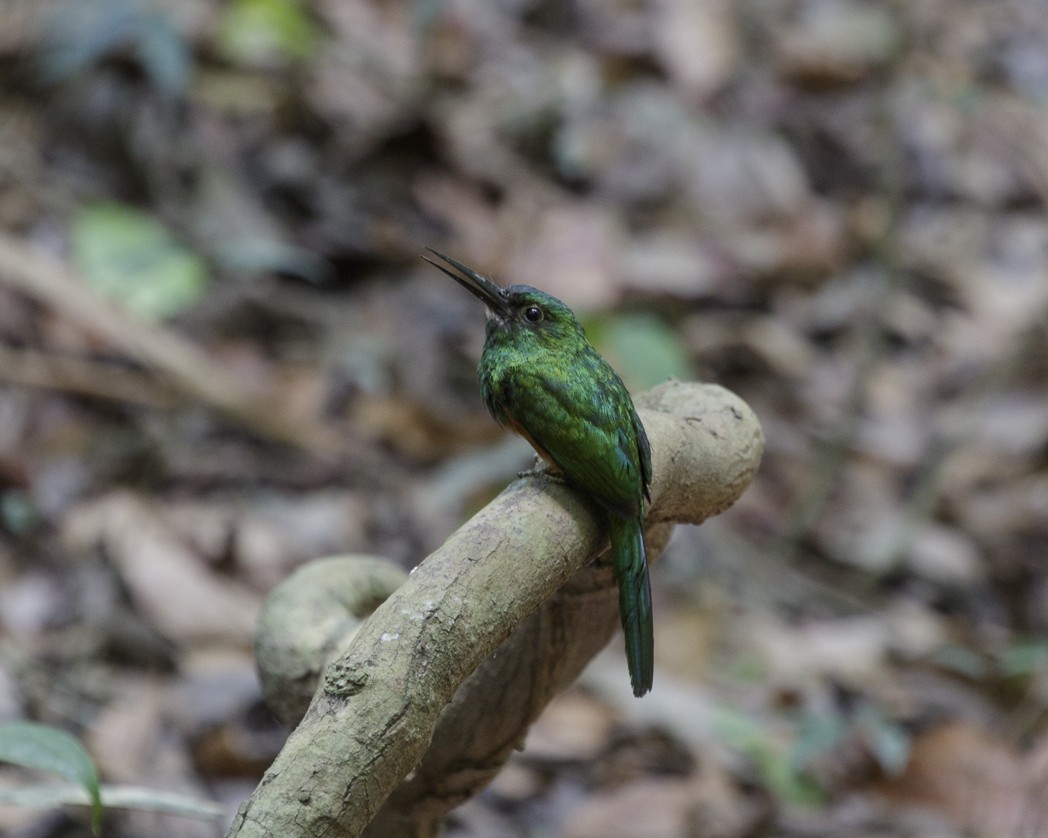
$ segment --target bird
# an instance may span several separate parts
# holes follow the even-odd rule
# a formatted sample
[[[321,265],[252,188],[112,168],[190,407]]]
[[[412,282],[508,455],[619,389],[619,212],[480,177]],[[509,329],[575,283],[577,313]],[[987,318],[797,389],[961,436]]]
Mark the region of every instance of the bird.
[[[652,467],[649,441],[629,393],[618,374],[591,344],[573,311],[558,298],[526,284],[501,287],[487,277],[430,247],[426,249],[445,265],[423,254],[422,258],[471,292],[487,306],[485,341],[478,367],[481,394],[488,410],[498,423],[523,437],[547,465],[547,473],[582,492],[606,513],[613,573],[619,591],[619,611],[633,693],[640,698],[653,688],[654,640],[650,579],[643,534],[645,501],[650,502]]]

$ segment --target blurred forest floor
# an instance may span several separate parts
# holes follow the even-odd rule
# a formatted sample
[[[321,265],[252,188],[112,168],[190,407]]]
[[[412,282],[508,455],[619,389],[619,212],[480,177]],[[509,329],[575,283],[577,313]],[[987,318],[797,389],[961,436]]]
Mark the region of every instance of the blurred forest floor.
[[[699,528],[681,528],[654,571],[657,661],[654,693],[634,701],[617,640],[534,727],[525,747],[486,792],[454,814],[448,837],[1048,836],[1048,17],[1040,0],[743,0],[93,0],[0,0],[0,721],[30,717],[81,735],[107,779],[217,800],[230,815],[277,753],[285,735],[261,704],[249,646],[262,596],[306,559],[363,550],[412,567],[530,461],[526,444],[505,437],[483,411],[474,375],[484,324],[478,303],[418,259],[432,245],[505,282],[533,283],[567,300],[635,393],[671,376],[723,383],[754,406],[768,439],[759,478],[734,508]],[[22,838],[88,835],[82,813],[0,808],[0,832]],[[226,823],[114,812],[108,836],[220,836]]]

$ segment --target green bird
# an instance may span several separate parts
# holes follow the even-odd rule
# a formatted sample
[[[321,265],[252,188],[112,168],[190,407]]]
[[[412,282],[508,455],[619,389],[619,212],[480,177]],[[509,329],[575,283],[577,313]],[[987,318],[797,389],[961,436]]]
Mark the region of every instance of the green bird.
[[[555,473],[590,497],[608,513],[613,571],[619,590],[620,615],[633,691],[639,698],[651,689],[653,677],[653,626],[649,574],[643,537],[644,499],[650,500],[651,462],[649,442],[626,387],[607,361],[592,347],[572,310],[556,297],[528,285],[514,285],[504,289],[467,266],[430,248],[430,252],[459,271],[453,272],[424,255],[426,260],[477,296],[487,307],[486,338],[478,369],[483,400],[491,414],[501,424],[524,437]]]

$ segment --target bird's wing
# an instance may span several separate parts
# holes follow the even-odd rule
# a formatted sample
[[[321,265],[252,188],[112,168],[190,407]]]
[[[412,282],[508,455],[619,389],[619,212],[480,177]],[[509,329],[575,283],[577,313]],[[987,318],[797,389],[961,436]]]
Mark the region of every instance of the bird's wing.
[[[650,457],[646,438],[623,386],[616,378],[617,387],[601,388],[601,396],[596,397],[584,376],[554,376],[523,372],[501,391],[501,406],[510,419],[552,460],[570,482],[591,495],[605,507],[621,516],[635,515],[641,511],[641,499],[650,476]]]
[[[631,410],[631,417],[636,439],[636,447],[642,482],[644,495],[650,502],[650,495],[648,489],[652,479],[652,466],[650,446],[644,427],[635,409]]]

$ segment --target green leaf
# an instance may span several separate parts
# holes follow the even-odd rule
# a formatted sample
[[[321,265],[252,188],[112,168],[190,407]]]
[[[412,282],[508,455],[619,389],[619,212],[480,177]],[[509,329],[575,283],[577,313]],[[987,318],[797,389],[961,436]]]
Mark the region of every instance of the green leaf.
[[[769,729],[734,708],[720,707],[714,721],[714,730],[721,741],[744,754],[752,761],[762,780],[777,799],[805,806],[815,805],[822,800],[822,791],[798,769],[787,748],[779,744]]]
[[[1006,676],[1028,676],[1045,669],[1048,665],[1048,642],[1038,639],[1017,641],[1004,651],[1000,659],[1000,670]]]
[[[837,748],[850,731],[849,726],[841,716],[834,712],[822,712],[822,713],[806,715],[801,718],[796,730],[796,737],[791,750],[791,762],[802,772],[818,759],[825,756]]]
[[[219,25],[217,43],[219,50],[234,63],[243,64],[265,63],[280,58],[303,59],[311,54],[316,38],[316,29],[298,0],[234,0],[226,8]]]
[[[858,728],[862,733],[867,745],[882,769],[890,776],[898,776],[904,770],[909,759],[911,748],[911,739],[905,730],[891,719],[877,706],[866,703],[861,706],[856,719]]]
[[[19,722],[0,726],[0,761],[48,772],[84,786],[90,798],[92,810],[92,830],[95,835],[99,835],[102,809],[98,772],[91,758],[78,740],[66,731],[37,723]]]
[[[651,314],[642,313],[619,316],[607,321],[602,327],[595,330],[594,338],[613,366],[632,388],[644,390],[663,382],[670,378],[687,379],[691,377],[691,366],[679,335],[663,321]]]
[[[72,239],[74,261],[88,283],[100,293],[119,302],[134,313],[150,319],[160,319],[174,315],[196,303],[205,289],[206,269],[202,260],[194,253],[178,243],[169,229],[152,217],[131,207],[115,203],[101,203],[84,208],[73,222]]]

